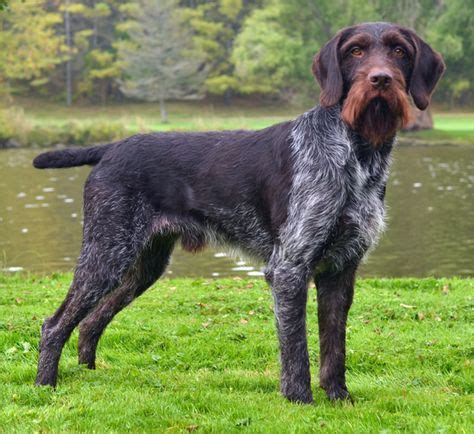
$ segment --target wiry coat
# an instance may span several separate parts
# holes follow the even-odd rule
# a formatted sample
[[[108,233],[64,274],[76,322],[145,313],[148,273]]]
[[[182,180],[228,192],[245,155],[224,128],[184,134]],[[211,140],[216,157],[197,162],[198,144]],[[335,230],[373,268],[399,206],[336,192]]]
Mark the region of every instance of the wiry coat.
[[[33,163],[38,168],[69,167],[86,164],[95,165],[85,185],[83,245],[71,288],[63,304],[43,325],[36,384],[56,384],[58,364],[62,348],[74,328],[80,323],[79,361],[94,369],[97,345],[103,331],[116,314],[155,282],[164,272],[175,244],[179,239],[185,250],[197,251],[210,244],[228,244],[266,262],[265,277],[272,287],[281,358],[281,392],[290,400],[308,402],[312,400],[306,330],[306,307],[308,283],[314,277],[317,288],[320,353],[320,384],[332,400],[350,398],[345,383],[345,331],[348,312],[352,302],[356,269],[362,257],[376,242],[384,226],[384,194],[396,128],[408,118],[408,91],[419,108],[425,108],[444,67],[441,57],[411,31],[388,23],[371,23],[344,29],[324,47],[315,59],[313,69],[322,86],[321,106],[316,107],[296,119],[258,131],[142,134],[108,145],[86,149],[54,151],[39,155]]]

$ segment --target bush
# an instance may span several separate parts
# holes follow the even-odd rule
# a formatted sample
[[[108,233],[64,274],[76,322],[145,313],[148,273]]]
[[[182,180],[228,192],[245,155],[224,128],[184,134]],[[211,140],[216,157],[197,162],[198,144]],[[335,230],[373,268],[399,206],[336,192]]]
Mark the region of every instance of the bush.
[[[57,130],[53,128],[35,127],[30,132],[25,143],[22,143],[23,146],[31,146],[46,147],[50,147],[59,143],[64,143],[59,135]]]
[[[61,142],[66,144],[83,145],[89,145],[117,140],[123,138],[129,134],[126,129],[122,124],[99,121],[92,123],[85,124],[83,123],[70,123],[64,126],[62,132],[58,135],[62,138]]]
[[[0,110],[0,148],[6,146],[12,142],[24,147],[31,146],[46,147],[50,147],[57,144],[83,146],[112,141],[120,139],[131,134],[123,125],[117,122],[107,122],[101,121],[89,123],[72,122],[60,127],[33,127],[26,117],[23,110],[19,108],[13,107],[12,108]]]
[[[7,142],[12,140],[20,144],[24,144],[26,142],[28,135],[32,129],[32,125],[25,116],[23,109],[16,107],[12,107],[10,108],[0,110],[0,147],[5,146]]]

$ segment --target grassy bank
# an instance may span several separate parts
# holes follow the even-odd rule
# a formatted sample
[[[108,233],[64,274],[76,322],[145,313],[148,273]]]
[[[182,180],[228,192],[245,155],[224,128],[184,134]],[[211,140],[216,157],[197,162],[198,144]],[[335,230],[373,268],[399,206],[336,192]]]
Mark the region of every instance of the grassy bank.
[[[45,146],[60,143],[81,145],[113,140],[142,131],[161,131],[180,130],[178,131],[237,129],[258,129],[295,117],[306,108],[285,107],[280,104],[264,106],[254,106],[243,103],[233,106],[196,102],[169,104],[169,122],[164,124],[160,121],[158,104],[142,103],[113,104],[106,106],[76,106],[67,108],[59,104],[35,100],[19,100],[14,103],[23,108],[7,113],[3,123],[4,136],[9,134],[14,136],[18,142],[30,145]],[[402,140],[407,143],[414,142],[421,144],[439,143],[446,144],[474,144],[474,113],[435,113],[435,129],[431,131],[406,134],[402,135]],[[2,137],[2,121],[0,115],[0,140]]]
[[[43,317],[52,313],[64,297],[71,275],[59,275],[48,278],[0,277],[0,424],[5,431],[184,432],[305,432],[370,433],[413,432],[468,433],[474,430],[472,415],[472,297],[474,293],[474,280],[446,279],[361,280],[358,284],[348,330],[348,384],[356,404],[331,405],[317,387],[317,335],[314,288],[310,291],[309,314],[310,351],[313,368],[314,406],[289,404],[278,394],[278,359],[270,292],[262,280],[223,279],[219,280],[163,280],[117,317],[100,342],[97,371],[88,371],[76,365],[76,333],[66,346],[61,363],[58,390],[33,387],[40,325]]]

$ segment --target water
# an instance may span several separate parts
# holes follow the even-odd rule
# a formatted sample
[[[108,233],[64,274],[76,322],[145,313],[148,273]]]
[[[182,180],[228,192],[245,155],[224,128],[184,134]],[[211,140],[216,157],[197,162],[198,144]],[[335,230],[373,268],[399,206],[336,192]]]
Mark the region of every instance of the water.
[[[392,173],[387,187],[388,229],[378,247],[361,270],[361,274],[367,276],[474,276],[474,146],[431,147],[401,147],[395,150]],[[85,167],[69,169],[40,171],[32,168],[31,160],[39,151],[31,150],[2,150],[0,156],[0,270],[9,272],[26,271],[36,273],[72,270],[80,247],[82,228],[82,187],[90,168]],[[234,276],[261,275],[261,266],[239,258],[231,258],[223,251],[208,250],[195,256],[177,249],[167,272],[173,276]]]

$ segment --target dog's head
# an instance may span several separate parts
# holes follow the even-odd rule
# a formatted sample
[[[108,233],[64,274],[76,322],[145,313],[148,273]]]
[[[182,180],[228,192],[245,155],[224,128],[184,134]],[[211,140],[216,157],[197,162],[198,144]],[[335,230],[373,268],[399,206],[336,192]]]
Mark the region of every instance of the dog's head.
[[[333,39],[328,42],[314,58],[313,72],[321,87],[320,103],[324,107],[329,107],[342,102],[341,116],[344,122],[375,146],[380,145],[394,136],[397,129],[406,125],[410,119],[409,93],[418,109],[424,110],[429,105],[431,96],[438,81],[445,69],[442,57],[410,29],[388,23],[366,23],[341,30]]]

